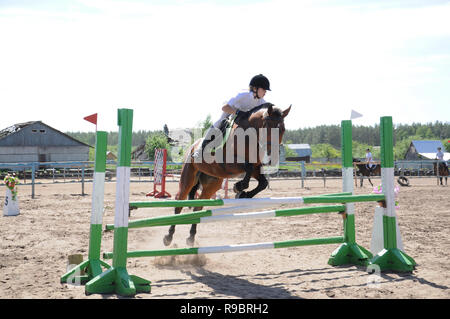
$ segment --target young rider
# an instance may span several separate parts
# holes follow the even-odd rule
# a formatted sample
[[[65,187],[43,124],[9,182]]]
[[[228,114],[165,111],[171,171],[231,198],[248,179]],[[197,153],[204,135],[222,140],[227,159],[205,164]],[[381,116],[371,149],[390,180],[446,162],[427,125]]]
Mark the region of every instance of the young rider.
[[[375,165],[371,162],[373,162],[372,155],[369,148],[367,149],[366,150],[366,154],[365,158],[367,163],[366,166],[369,170],[370,171],[372,171],[372,169]]]
[[[252,78],[249,84],[249,91],[237,94],[237,95],[229,100],[222,108],[223,113],[219,119],[210,127],[206,133],[201,146],[196,150],[192,156],[194,158],[199,158],[205,147],[211,140],[212,134],[215,129],[219,129],[221,122],[231,114],[239,114],[239,112],[247,112],[256,107],[267,102],[263,98],[265,95],[267,90],[270,91],[270,82],[264,75],[260,74]]]

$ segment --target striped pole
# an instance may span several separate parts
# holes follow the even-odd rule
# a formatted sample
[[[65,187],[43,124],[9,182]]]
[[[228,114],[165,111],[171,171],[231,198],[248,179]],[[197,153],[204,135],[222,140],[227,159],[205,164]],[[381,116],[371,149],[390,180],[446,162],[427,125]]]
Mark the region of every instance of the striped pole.
[[[88,294],[95,293],[108,293],[115,292],[120,295],[125,296],[132,296],[139,292],[150,292],[150,282],[139,277],[129,275],[126,269],[127,259],[128,223],[129,201],[129,183],[131,159],[132,126],[133,116],[133,110],[127,109],[118,109],[119,141],[116,189],[114,240],[113,251],[114,255],[112,267],[87,283],[85,292]]]
[[[241,199],[211,199],[189,200],[174,200],[160,201],[138,202],[130,202],[129,206],[133,208],[168,207],[192,207],[215,206],[227,206],[225,207],[236,206],[248,207],[257,206],[266,206],[286,204],[302,204],[325,203],[352,203],[357,202],[380,201],[384,201],[384,195],[377,194],[357,195],[349,195],[347,191],[345,194],[312,196],[302,197],[254,198],[249,199],[245,198]]]
[[[84,283],[101,274],[103,270],[102,266],[107,269],[111,266],[101,260],[100,261],[100,256],[102,229],[102,222],[104,202],[104,187],[106,162],[107,140],[107,133],[103,131],[97,131],[96,135],[95,154],[95,159],[92,196],[92,205],[89,248],[88,260],[73,268],[61,277],[61,283],[65,283],[74,279],[80,283]],[[83,271],[86,275],[76,275],[82,273]]]
[[[185,224],[195,224],[212,222],[251,219],[257,219],[275,217],[282,217],[302,215],[313,214],[337,212],[345,212],[345,205],[331,205],[329,206],[319,206],[298,208],[288,209],[272,210],[261,212],[255,212],[232,214],[222,214],[218,215],[215,210],[207,210],[177,215],[166,216],[130,221],[127,228],[137,228],[161,226],[165,226]],[[110,230],[114,229],[114,225],[108,224],[106,226],[106,230]]]
[[[383,210],[383,225],[384,249],[377,254],[372,260],[372,264],[378,265],[381,270],[391,270],[405,272],[411,272],[416,264],[413,258],[409,256],[397,247],[397,225],[395,208],[394,187],[394,164],[393,141],[393,127],[392,116],[380,117],[381,164],[382,189],[386,199],[386,206]]]
[[[346,202],[346,213],[344,216],[344,233],[345,243],[340,246],[332,253],[328,263],[332,265],[354,264],[361,265],[368,265],[372,256],[370,252],[356,243],[355,232],[354,202]],[[343,192],[351,192],[353,195],[353,167],[352,144],[352,124],[351,120],[345,120],[341,122],[341,141]],[[361,198],[361,195],[358,196],[352,195],[352,197]]]
[[[130,258],[147,257],[168,256],[198,254],[221,253],[255,250],[285,248],[314,245],[335,244],[344,243],[344,237],[340,236],[336,237],[317,238],[275,242],[271,242],[247,244],[217,246],[201,247],[187,248],[147,251],[132,251],[128,252],[127,257]],[[103,254],[104,259],[109,259],[114,258],[114,254],[109,252]]]

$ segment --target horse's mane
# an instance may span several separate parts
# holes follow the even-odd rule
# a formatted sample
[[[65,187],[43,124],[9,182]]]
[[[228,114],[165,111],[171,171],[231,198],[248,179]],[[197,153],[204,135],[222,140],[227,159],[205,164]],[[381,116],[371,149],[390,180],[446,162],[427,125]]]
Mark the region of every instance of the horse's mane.
[[[263,104],[262,104],[250,110],[251,115],[252,114],[262,110],[263,109],[268,109],[270,105],[271,107],[272,105],[272,115],[275,117],[282,117],[283,111],[279,108],[274,105],[274,104],[268,102]]]

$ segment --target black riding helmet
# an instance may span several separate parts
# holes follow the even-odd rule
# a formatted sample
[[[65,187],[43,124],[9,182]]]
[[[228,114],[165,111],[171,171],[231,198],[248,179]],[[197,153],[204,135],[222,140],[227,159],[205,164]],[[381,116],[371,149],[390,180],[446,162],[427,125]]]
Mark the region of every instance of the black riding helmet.
[[[266,90],[271,91],[270,88],[270,83],[268,79],[264,75],[260,74],[255,76],[251,79],[251,80],[249,85],[257,88],[261,88]]]

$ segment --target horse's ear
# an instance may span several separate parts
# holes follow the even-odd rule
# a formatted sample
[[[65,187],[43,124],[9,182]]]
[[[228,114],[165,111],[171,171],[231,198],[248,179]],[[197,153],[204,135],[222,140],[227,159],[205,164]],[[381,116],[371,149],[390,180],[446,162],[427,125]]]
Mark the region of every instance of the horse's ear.
[[[289,113],[291,109],[292,105],[292,103],[287,109],[283,111],[283,115],[282,116],[283,118],[287,116]]]
[[[268,112],[269,116],[272,114],[273,110],[273,104],[272,103],[268,103]]]

